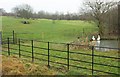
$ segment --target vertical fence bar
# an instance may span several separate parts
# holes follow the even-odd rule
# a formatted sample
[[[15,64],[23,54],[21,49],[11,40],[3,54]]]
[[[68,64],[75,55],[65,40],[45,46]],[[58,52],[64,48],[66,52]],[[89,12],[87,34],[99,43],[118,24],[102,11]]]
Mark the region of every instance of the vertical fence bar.
[[[69,44],[67,44],[67,65],[69,71]]]
[[[19,59],[21,57],[20,46],[20,38],[19,41]]]
[[[94,75],[94,46],[92,46],[92,75]]]
[[[48,43],[48,66],[50,69],[50,57],[49,46],[49,41]]]
[[[13,29],[13,45],[15,42],[15,34]]]
[[[33,40],[31,40],[32,48],[32,62],[34,62],[34,55],[33,44]]]
[[[8,54],[10,57],[10,49],[9,42],[9,38],[7,38],[8,42]]]

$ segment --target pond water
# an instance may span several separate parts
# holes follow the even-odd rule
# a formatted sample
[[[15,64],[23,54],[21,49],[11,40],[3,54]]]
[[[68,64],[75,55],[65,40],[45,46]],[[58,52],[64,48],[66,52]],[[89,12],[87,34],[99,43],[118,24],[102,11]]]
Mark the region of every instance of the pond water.
[[[102,47],[109,47],[107,48],[100,48],[96,47],[95,49],[101,51],[105,51],[114,50],[112,49],[108,49],[111,48],[118,48],[118,40],[99,40],[101,41],[97,44],[95,45]]]

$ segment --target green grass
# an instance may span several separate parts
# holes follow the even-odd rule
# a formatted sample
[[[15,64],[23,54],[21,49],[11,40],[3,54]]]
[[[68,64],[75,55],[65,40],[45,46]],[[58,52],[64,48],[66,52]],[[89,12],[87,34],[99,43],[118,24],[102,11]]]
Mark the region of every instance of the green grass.
[[[64,42],[69,42],[75,40],[79,36],[83,36],[84,34],[83,35],[83,30],[84,28],[84,32],[88,35],[93,34],[91,33],[96,33],[98,29],[94,23],[90,23],[78,20],[56,20],[54,25],[52,22],[54,21],[46,19],[41,19],[35,20],[29,19],[30,23],[31,24],[23,24],[20,22],[26,19],[15,18],[11,17],[2,17],[2,19],[3,25],[2,23],[3,36],[6,36],[6,38],[8,34],[6,33],[5,35],[5,32],[7,32],[11,33],[12,36],[12,31],[14,30],[17,34],[15,35],[19,38],[22,38],[37,39],[49,41]],[[27,34],[18,34],[20,33],[29,33]],[[30,34],[33,33],[35,34]]]
[[[2,28],[3,34],[3,38],[5,38],[11,35],[12,35],[12,33],[13,29],[16,33],[17,38],[35,39],[43,40],[47,41],[62,42],[70,42],[76,40],[76,39],[79,35],[81,37],[86,35],[82,33],[84,28],[84,32],[88,35],[86,36],[90,37],[90,35],[98,32],[98,29],[95,24],[82,21],[70,20],[69,21],[65,20],[56,20],[54,25],[52,22],[52,20],[42,19],[35,20],[29,19],[30,23],[31,24],[23,24],[20,22],[26,19],[15,18],[11,17],[3,17],[2,21],[3,23]],[[70,67],[70,71],[66,72],[67,67],[62,65],[59,65],[52,63],[49,64],[57,68],[53,69],[59,71],[58,75],[60,74],[67,75],[71,75],[77,74],[82,75],[84,74],[91,75],[91,71],[87,70]],[[96,63],[108,64],[116,66],[118,66],[118,61],[114,59],[108,59],[97,57],[94,58],[94,59]],[[89,56],[87,56],[79,54],[70,54],[70,58],[91,62],[92,58]],[[118,69],[107,67],[105,67],[96,65],[95,64],[94,69],[96,69],[104,71],[108,71],[119,74],[118,73]],[[108,56],[118,57],[118,51],[114,51],[104,52],[95,51],[95,54],[99,55],[103,55]],[[65,51],[67,50],[66,45],[54,44],[50,44],[50,48],[52,49],[65,50]],[[78,66],[86,67],[87,68],[91,68],[91,64],[86,64],[88,63],[70,61],[70,64]],[[60,56],[66,58],[67,58],[67,52],[59,52],[50,50],[50,55],[56,56]],[[31,47],[20,46],[22,50],[26,50],[29,52],[25,52],[21,51],[21,54],[28,55],[26,56],[31,56]],[[70,50],[70,51],[83,53],[90,54],[92,53],[91,50],[87,49],[82,49],[82,48],[78,50]],[[47,43],[35,42],[34,41],[34,46],[40,47],[47,48]],[[51,60],[56,62],[67,63],[67,60],[65,60],[57,58],[50,57],[50,61]],[[47,50],[45,50],[34,48],[34,52],[44,54],[48,55],[47,54]],[[47,65],[47,62],[46,62],[39,60],[35,60],[35,63]],[[47,56],[41,56],[37,54],[33,54],[38,58],[47,59]],[[98,72],[94,72],[95,75],[106,75],[108,74]],[[31,41],[27,41],[23,43],[20,44],[29,45],[31,46]],[[18,45],[10,45],[10,47],[18,49],[19,48]],[[10,52],[13,52],[18,54],[19,53],[18,50],[10,50]],[[31,58],[26,58],[22,56],[21,58],[31,61]],[[7,48],[2,47],[4,48],[2,49],[7,51]],[[6,55],[8,53],[3,52],[3,54],[5,54]],[[22,33],[29,33],[27,34],[20,34]],[[12,54],[10,55],[14,55],[16,54]],[[30,34],[33,33],[35,34]],[[10,33],[7,33],[8,32]]]

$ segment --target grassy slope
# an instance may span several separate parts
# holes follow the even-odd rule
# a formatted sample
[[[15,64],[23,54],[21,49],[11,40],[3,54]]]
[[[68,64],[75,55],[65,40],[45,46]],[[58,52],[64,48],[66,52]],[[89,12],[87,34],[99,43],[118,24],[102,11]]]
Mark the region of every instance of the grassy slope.
[[[29,20],[31,24],[22,24],[21,21],[25,19],[19,19],[11,17],[3,17],[3,27],[2,25],[3,29],[2,28],[3,32],[12,32],[12,30],[15,30],[15,32],[22,33],[20,32],[27,33],[35,33],[33,34],[26,34],[28,35],[22,34],[17,34],[18,37],[33,39],[38,39],[45,40],[49,41],[66,42],[74,40],[79,36],[82,36],[83,31],[83,27],[85,29],[84,31],[89,34],[90,33],[92,33],[98,31],[94,29],[96,29],[96,26],[87,22],[82,21],[78,21],[74,20],[75,21],[60,20],[56,20],[54,25],[52,22],[52,20],[43,19],[39,20]]]

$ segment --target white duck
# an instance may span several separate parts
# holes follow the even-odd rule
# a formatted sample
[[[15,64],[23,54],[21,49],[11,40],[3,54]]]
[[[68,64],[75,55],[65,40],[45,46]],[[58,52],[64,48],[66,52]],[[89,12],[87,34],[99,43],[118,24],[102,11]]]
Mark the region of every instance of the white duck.
[[[98,35],[97,40],[98,41],[100,41],[100,35]]]
[[[95,37],[93,36],[92,35],[92,40],[95,41]]]
[[[95,46],[96,44],[95,38],[96,37],[92,36],[92,41],[90,43],[91,46]]]
[[[100,46],[100,35],[98,35],[97,40],[96,46]],[[99,47],[96,47],[96,49],[99,49]]]

